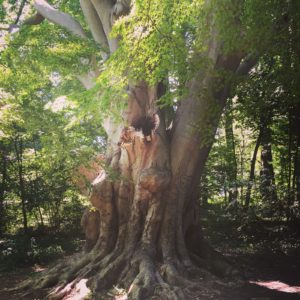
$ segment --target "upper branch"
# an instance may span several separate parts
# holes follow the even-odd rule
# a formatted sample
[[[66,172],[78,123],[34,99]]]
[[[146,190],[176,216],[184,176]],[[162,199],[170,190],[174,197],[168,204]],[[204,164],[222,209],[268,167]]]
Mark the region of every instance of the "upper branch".
[[[82,10],[87,22],[93,36],[94,40],[98,43],[104,48],[108,48],[108,40],[106,35],[104,31],[102,23],[93,5],[90,0],[80,0],[80,3]]]
[[[34,5],[34,6],[38,12],[38,13],[51,22],[55,24],[60,25],[79,37],[86,38],[86,34],[83,29],[79,22],[78,22],[72,17],[68,14],[57,10],[50,5],[44,0],[35,0]]]
[[[103,30],[106,36],[108,42],[109,48],[111,53],[115,51],[117,49],[118,45],[117,39],[116,39],[109,38],[111,32],[112,26],[112,18],[111,18],[114,5],[112,0],[100,0],[102,1],[95,0],[91,0],[91,4],[92,4],[101,22]]]
[[[241,60],[239,64],[234,73],[234,76],[232,76],[222,90],[218,95],[217,100],[221,107],[224,107],[226,101],[231,95],[233,87],[232,87],[234,79],[237,76],[242,76],[247,75],[252,68],[257,64],[259,58],[258,56],[253,54],[249,54]]]

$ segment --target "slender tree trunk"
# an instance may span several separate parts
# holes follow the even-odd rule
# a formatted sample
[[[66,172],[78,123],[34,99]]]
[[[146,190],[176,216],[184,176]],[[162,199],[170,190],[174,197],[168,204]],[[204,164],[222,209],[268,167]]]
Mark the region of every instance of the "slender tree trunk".
[[[228,160],[227,163],[227,176],[229,183],[229,200],[228,198],[229,203],[233,203],[237,204],[238,191],[237,182],[237,162],[236,157],[235,144],[233,128],[232,105],[232,100],[231,98],[227,104],[227,111],[225,117],[225,131],[227,151]]]
[[[289,116],[288,143],[288,181],[287,198],[287,202],[288,206],[287,211],[287,216],[288,220],[292,219],[293,217],[293,211],[292,206],[293,202],[292,189],[292,145],[292,114],[290,110],[288,116]]]
[[[2,177],[1,175],[0,195],[0,234],[4,232],[5,226],[5,216],[4,201],[6,189],[7,175],[7,160],[5,152],[3,152],[5,151],[1,152],[1,166],[2,168],[1,173]]]
[[[244,204],[245,210],[248,210],[250,204],[251,194],[252,187],[255,179],[255,167],[258,150],[261,142],[261,132],[260,132],[257,138],[253,154],[251,161],[250,171],[248,184],[247,186],[247,190],[245,198],[245,206]]]
[[[43,228],[44,224],[44,220],[39,201],[40,200],[39,197],[40,190],[38,182],[39,182],[38,180],[39,176],[38,172],[38,168],[39,167],[35,166],[35,172],[34,189],[34,193],[36,200],[37,203],[38,201],[37,208],[38,212],[40,221],[40,224]],[[37,152],[38,148],[37,145],[37,141],[34,137],[33,140],[34,156],[36,161],[38,159]]]
[[[200,182],[200,198],[201,206],[205,208],[206,207],[208,206],[208,196],[209,198],[208,192],[209,194],[208,187],[208,180],[207,176],[206,167],[201,177]]]
[[[43,215],[41,209],[41,208],[39,205],[37,208],[40,220],[41,227],[42,225],[44,228],[44,220]]]
[[[23,220],[23,224],[24,232],[27,233],[28,231],[28,223],[27,218],[26,201],[27,203],[25,188],[23,169],[23,142],[21,137],[20,139],[16,139],[14,143],[15,147],[15,151],[17,160],[18,176],[19,182],[20,195],[22,212]]]
[[[300,157],[300,135],[298,131],[298,133],[296,147],[296,151],[294,161],[294,167],[295,193],[295,197],[294,201],[295,205],[300,205],[300,168],[299,163],[300,165],[300,160],[299,155]]]
[[[243,181],[244,178],[245,160],[245,158],[244,160],[245,152],[245,137],[243,129],[241,127],[242,144],[241,142],[240,151],[240,175]],[[241,203],[243,203],[244,193],[244,184],[241,184],[240,193],[240,198]]]
[[[295,108],[292,115],[294,117],[291,121],[291,133],[293,136],[295,140],[294,142],[295,148],[293,159],[293,168],[294,172],[293,173],[292,194],[292,198],[293,206],[295,207],[299,207],[300,203],[300,149],[300,134],[299,130],[300,122],[300,104],[298,103]]]
[[[260,177],[261,183],[260,185],[261,195],[264,201],[269,205],[274,205],[277,201],[277,194],[275,182],[275,178],[273,166],[272,150],[271,145],[271,131],[269,127],[265,126],[262,132],[261,139],[261,143],[262,147],[261,154],[262,167],[260,173]]]
[[[295,197],[295,204],[299,206],[300,204],[300,165],[300,134],[298,131],[297,141],[297,145],[294,162],[295,178],[295,192],[296,190]]]
[[[227,187],[225,183],[224,187],[223,191],[224,189],[224,201],[226,206],[227,206],[231,203],[228,201],[227,192]]]

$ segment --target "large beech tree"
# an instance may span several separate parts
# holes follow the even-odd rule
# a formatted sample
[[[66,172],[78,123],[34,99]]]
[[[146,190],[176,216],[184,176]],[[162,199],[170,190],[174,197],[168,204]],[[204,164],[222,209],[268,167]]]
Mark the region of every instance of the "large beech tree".
[[[111,96],[111,102],[102,119],[102,125],[107,135],[107,150],[103,167],[94,182],[90,199],[93,209],[85,211],[82,221],[87,238],[87,243],[84,252],[58,265],[33,282],[27,283],[27,287],[34,288],[55,287],[50,296],[58,300],[82,292],[84,284],[91,291],[90,298],[97,299],[115,285],[125,289],[130,299],[149,299],[154,295],[158,299],[188,299],[189,287],[196,285],[205,293],[201,280],[208,270],[221,275],[232,275],[235,271],[219,254],[210,248],[203,238],[199,221],[197,187],[212,145],[219,119],[228,98],[232,93],[239,76],[245,75],[254,67],[260,54],[267,49],[274,33],[288,22],[285,14],[288,6],[284,1],[213,1],[179,1],[81,0],[79,4],[93,39],[100,47],[99,55],[95,54],[90,61],[90,70],[85,74],[74,74],[87,89],[97,90],[96,78],[103,72],[111,92],[105,94],[105,99]],[[37,0],[33,3],[36,13],[24,21],[22,25],[38,25],[47,21],[64,28],[84,40],[91,36],[73,16],[59,10],[43,0]],[[125,104],[120,112],[120,118],[115,118],[109,111],[122,93],[114,94],[115,89],[126,93]],[[102,90],[99,94],[99,106],[101,101]],[[142,136],[148,130],[149,137]],[[124,97],[120,97],[120,102],[124,102]],[[273,48],[266,51],[277,51]]]

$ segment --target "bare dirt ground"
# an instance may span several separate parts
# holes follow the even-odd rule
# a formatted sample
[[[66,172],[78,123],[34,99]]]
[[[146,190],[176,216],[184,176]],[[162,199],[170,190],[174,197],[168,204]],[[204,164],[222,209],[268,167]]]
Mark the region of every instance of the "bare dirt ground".
[[[27,268],[21,268],[10,272],[6,272],[0,273],[0,300],[35,300],[39,300],[46,299],[47,292],[46,290],[43,292],[39,292],[33,295],[27,296],[24,295],[20,292],[14,292],[16,291],[10,292],[4,290],[12,288],[19,284],[23,281],[27,279],[35,273],[35,268],[29,267]]]

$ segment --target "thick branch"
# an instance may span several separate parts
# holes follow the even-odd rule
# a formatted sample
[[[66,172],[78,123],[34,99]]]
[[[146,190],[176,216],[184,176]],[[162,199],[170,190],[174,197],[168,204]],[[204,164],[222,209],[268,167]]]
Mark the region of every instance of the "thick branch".
[[[232,91],[232,85],[235,77],[238,76],[243,76],[248,74],[251,69],[255,66],[258,61],[258,56],[252,55],[254,54],[249,54],[241,61],[239,65],[236,69],[234,73],[234,76],[232,76],[223,89],[222,93],[218,96],[218,102],[222,107],[225,106],[226,100],[230,95]]]
[[[112,28],[111,19],[111,15],[113,10],[114,4],[113,6],[113,1],[107,0],[100,0],[102,1],[94,0],[90,0],[93,5],[97,13],[103,27],[104,32],[107,38],[109,46],[111,53],[115,51],[117,49],[118,45],[117,39],[110,39],[109,36]]]
[[[174,204],[173,213],[179,212],[180,214],[177,220],[177,224],[172,224],[172,218],[165,217],[164,224],[165,229],[167,232],[170,225],[178,228],[176,236],[170,237],[170,240],[166,240],[166,244],[177,243],[177,249],[181,257],[187,257],[183,238],[183,229],[187,229],[191,225],[197,223],[197,218],[191,217],[187,220],[189,224],[182,224],[182,219],[181,212],[188,207],[193,207],[194,202],[197,198],[193,197],[193,192],[192,188],[194,183],[199,181],[206,161],[213,143],[215,133],[218,126],[219,120],[227,99],[230,95],[232,85],[235,75],[241,75],[246,74],[255,64],[255,59],[246,59],[240,64],[241,59],[239,56],[225,57],[219,56],[218,53],[222,49],[211,43],[213,46],[211,59],[215,64],[213,70],[207,70],[206,74],[201,74],[190,83],[190,93],[187,99],[183,100],[176,113],[175,127],[171,143],[171,165],[173,177],[168,199]],[[224,78],[220,85],[224,84],[225,87],[216,91],[214,73],[220,69],[224,69],[233,73],[230,79]]]
[[[189,97],[182,103],[177,112],[177,122],[172,141],[172,148],[175,152],[171,155],[174,162],[173,172],[180,166],[180,157],[185,158],[185,152],[199,146],[200,140],[204,133],[199,131],[199,121],[203,123],[203,118],[208,121],[207,127],[205,131],[212,129],[212,136],[217,125],[218,116],[214,115],[209,118],[206,113],[210,111],[209,106],[214,105],[219,105],[219,117],[227,99],[230,95],[232,88],[232,84],[234,80],[235,76],[239,76],[246,75],[254,66],[257,62],[258,58],[253,55],[249,55],[239,63],[241,59],[237,56],[236,58],[232,57],[222,59],[222,66],[218,65],[218,69],[226,66],[227,70],[234,72],[232,77],[227,81],[225,87],[221,90],[215,93],[208,95],[202,95],[205,90],[212,88],[211,83],[214,79],[209,73],[205,79],[201,78],[201,83],[196,79],[191,83],[190,88],[191,92]],[[187,149],[182,149],[182,142],[186,137],[189,142],[185,144],[187,145]],[[199,155],[196,150],[192,152],[197,156]],[[195,169],[192,165],[191,169]],[[209,126],[215,128],[208,128]],[[182,164],[186,167],[188,165]],[[209,99],[206,97],[212,97]],[[193,174],[189,174],[190,177]],[[204,147],[202,146],[202,151]]]
[[[35,0],[34,5],[34,6],[38,12],[40,14],[45,18],[51,22],[55,24],[59,25],[63,27],[72,33],[80,37],[85,38],[86,38],[86,35],[81,25],[72,17],[68,14],[61,12],[56,9],[55,9],[45,1],[43,0]]]
[[[94,7],[90,0],[80,0],[80,4],[84,15],[86,19],[92,34],[95,41],[101,45],[104,48],[108,47],[108,43],[102,24]]]

